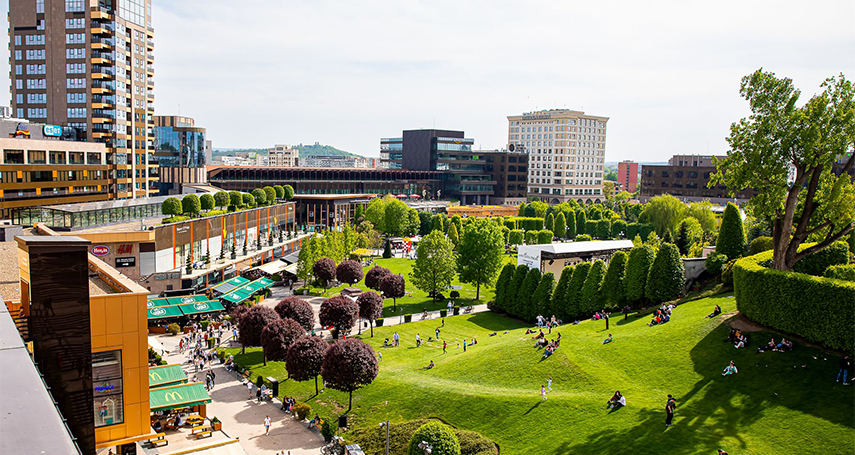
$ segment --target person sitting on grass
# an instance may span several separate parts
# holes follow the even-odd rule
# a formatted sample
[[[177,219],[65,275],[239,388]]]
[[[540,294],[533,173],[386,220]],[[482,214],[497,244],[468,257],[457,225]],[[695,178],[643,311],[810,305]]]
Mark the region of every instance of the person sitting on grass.
[[[737,335],[737,330],[732,328],[727,338],[723,341],[731,343],[734,343]]]
[[[614,408],[622,407],[626,406],[626,401],[624,396],[619,392],[621,391],[616,391],[614,395],[610,399],[607,404],[609,409]]]
[[[724,370],[722,374],[722,376],[733,375],[731,374],[735,374],[739,373],[733,361],[731,360],[729,364]]]
[[[773,350],[773,351],[778,352],[787,352],[792,350],[793,344],[792,342],[787,340],[784,338],[782,338],[781,343],[777,344]]]
[[[535,336],[531,338],[533,339],[541,339],[545,337],[545,336],[542,330],[540,330],[538,334]]]
[[[748,343],[748,336],[744,334],[741,334],[738,339],[737,343],[735,344],[735,348],[739,349],[740,348],[744,348]]]
[[[604,340],[602,344],[606,344],[612,342],[613,338],[612,334],[610,332],[608,336],[608,337]]]
[[[527,331],[525,333],[526,335],[535,333],[537,332],[531,329],[527,329]]]
[[[429,364],[429,365],[417,369],[416,371],[421,370],[428,370],[432,369],[435,365],[433,361],[431,360]]]
[[[558,333],[557,338],[555,342],[556,346],[559,346],[560,344],[561,339],[561,335],[562,334]]]
[[[720,314],[721,314],[721,309],[719,305],[717,305],[719,304],[715,305],[713,312],[709,315],[708,314],[707,318],[712,318]]]
[[[536,341],[535,346],[538,350],[539,349],[548,345],[548,341],[544,338],[541,338]]]
[[[757,350],[758,353],[762,353],[767,351],[768,350],[775,350],[776,345],[773,337],[770,342],[768,344],[759,346]]]
[[[543,357],[545,359],[552,355],[554,352],[556,348],[554,345],[550,345],[545,349]]]

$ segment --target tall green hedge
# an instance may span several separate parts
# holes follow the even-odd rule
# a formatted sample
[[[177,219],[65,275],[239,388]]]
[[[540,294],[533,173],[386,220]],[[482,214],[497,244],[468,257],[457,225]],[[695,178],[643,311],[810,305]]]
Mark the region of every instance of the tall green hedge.
[[[536,303],[534,300],[534,296],[541,279],[541,271],[537,268],[533,268],[528,271],[519,293],[517,302],[518,312],[517,316],[527,321],[533,321],[536,315]]]
[[[566,232],[566,237],[571,239],[575,237],[577,232],[576,225],[576,217],[575,212],[571,210],[566,216],[567,225]]]
[[[532,245],[537,243],[537,233],[536,231],[528,230],[529,231],[525,231],[525,244],[528,245]]]
[[[537,232],[537,244],[551,244],[554,236],[553,232],[550,230],[544,229]]]
[[[553,304],[553,310],[558,318],[562,320],[569,320],[565,305],[565,296],[575,268],[572,266],[565,266],[561,274],[552,296]]]
[[[543,275],[533,296],[533,306],[536,310],[536,315],[538,314],[548,318],[554,314],[552,303],[552,299],[555,282],[554,274],[552,272],[548,272]]]
[[[764,251],[772,250],[774,247],[774,243],[772,237],[764,236],[759,236],[752,240],[749,247],[749,254],[754,255]]]
[[[828,267],[823,275],[827,278],[832,278],[842,280],[855,282],[855,264],[847,264],[843,265],[833,265]]]
[[[615,220],[611,225],[611,237],[615,239],[628,238],[634,238],[632,237],[628,237],[628,225],[626,221],[622,220]]]
[[[723,215],[718,237],[716,243],[716,252],[727,255],[730,260],[741,257],[743,253],[746,239],[745,238],[741,216],[738,207],[732,203],[728,203],[726,207]]]
[[[734,285],[738,310],[751,320],[772,328],[801,336],[810,341],[820,343],[831,348],[843,350],[850,353],[855,352],[855,304],[855,282],[813,276],[796,272],[787,272],[766,268],[759,264],[771,262],[772,252],[768,251],[738,260],[734,267]]]
[[[552,213],[548,213],[545,218],[544,221],[544,229],[555,232],[554,231],[554,226],[555,218],[553,214]]]
[[[650,269],[645,290],[645,296],[652,301],[657,302],[672,300],[682,293],[683,287],[685,283],[685,271],[679,250],[673,243],[663,243],[656,255],[653,263]]]
[[[636,302],[642,299],[645,294],[646,285],[650,267],[654,261],[655,255],[653,248],[648,245],[643,245],[634,247],[630,250],[629,258],[627,264],[626,280],[627,300],[631,302]]]
[[[794,266],[793,271],[816,276],[823,276],[824,272],[829,266],[847,264],[849,261],[849,251],[848,244],[844,241],[839,240],[819,251],[801,259]],[[799,251],[805,248],[812,246],[814,244],[804,244],[799,247]]]
[[[624,306],[626,302],[626,272],[628,256],[624,251],[616,251],[610,260],[607,272],[603,281],[601,292],[604,298],[607,307],[614,309],[618,309]]]
[[[582,291],[582,296],[580,304],[580,309],[582,316],[587,317],[592,315],[603,307],[603,300],[600,290],[606,270],[605,262],[601,260],[597,260],[593,264],[587,275]]]
[[[576,214],[576,230],[575,235],[586,234],[595,234],[586,231],[587,225],[586,227],[587,221],[587,214],[583,209],[579,209]]]
[[[577,265],[575,269],[567,290],[564,296],[564,306],[570,320],[571,319],[579,319],[582,315],[581,309],[582,291],[588,274],[593,264],[589,262],[584,262]]]
[[[520,229],[512,229],[509,234],[509,245],[522,245],[524,241],[524,231]]]
[[[506,307],[506,311],[512,315],[517,316],[520,314],[519,309],[520,305],[519,304],[522,300],[522,286],[529,269],[526,265],[518,265],[513,276],[510,287],[506,291],[505,303]]]
[[[585,233],[589,235],[594,238],[598,237],[597,236],[597,231],[598,221],[596,220],[590,220],[590,219],[586,221],[585,226]]]
[[[513,264],[506,264],[503,268],[497,280],[495,291],[495,306],[501,311],[507,311],[507,298],[508,290],[516,268]]]

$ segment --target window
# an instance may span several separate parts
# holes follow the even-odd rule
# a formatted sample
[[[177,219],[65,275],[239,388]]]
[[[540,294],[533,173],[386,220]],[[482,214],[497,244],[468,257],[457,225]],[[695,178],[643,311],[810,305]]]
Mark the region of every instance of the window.
[[[85,35],[81,33],[74,33],[70,34],[66,34],[66,44],[85,44]]]
[[[21,35],[17,35],[13,38],[15,38],[15,45],[17,46],[21,46]]]
[[[66,51],[66,59],[85,59],[85,48],[67,48]]]
[[[22,60],[22,54],[21,50],[16,50],[15,53],[15,60]]]
[[[44,0],[36,0],[36,12],[39,13],[44,13]]]
[[[45,104],[46,102],[46,94],[44,93],[29,93],[27,96],[27,102],[30,104]]]
[[[15,74],[17,75],[21,75],[22,73],[22,65],[15,65]]]
[[[27,79],[27,88],[30,89],[45,89],[46,87],[46,80],[44,79]],[[15,82],[21,82],[21,80],[20,79]]]
[[[81,78],[68,78],[67,81],[67,88],[85,88],[85,79]]]
[[[66,8],[66,12],[84,12],[84,0],[66,0],[65,3]]]
[[[85,27],[83,18],[76,18],[72,19],[66,19],[66,29],[81,29]]]
[[[70,103],[85,103],[86,101],[86,93],[67,93],[67,102]]]
[[[68,108],[67,111],[67,116],[70,118],[85,118],[86,116],[86,108]]]
[[[28,45],[44,45],[45,43],[45,35],[25,35],[25,44]]]
[[[86,73],[85,72],[85,64],[83,63],[71,63],[66,65],[67,69],[67,73],[72,74]]]
[[[21,90],[23,87],[23,80],[19,79],[16,79],[16,88],[17,90]],[[29,83],[29,80],[28,81]]]
[[[24,103],[24,99],[23,94],[19,94],[16,94],[16,104],[22,104]]]
[[[65,164],[66,161],[66,157],[65,152],[57,151],[51,151],[50,154],[50,164]]]
[[[27,111],[27,117],[30,118],[45,118],[46,116],[46,109],[44,108],[29,108]]]
[[[92,369],[94,412],[95,428],[123,423],[124,419],[123,406],[122,367],[121,350],[115,350],[92,354]]]
[[[30,65],[27,65],[27,74],[45,74],[45,65],[43,64],[34,64]]]

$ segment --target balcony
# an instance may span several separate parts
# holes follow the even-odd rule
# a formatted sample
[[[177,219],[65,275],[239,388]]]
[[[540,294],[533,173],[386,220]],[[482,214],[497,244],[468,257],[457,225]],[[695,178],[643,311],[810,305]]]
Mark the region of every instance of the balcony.
[[[111,67],[99,66],[92,66],[92,79],[113,79],[115,76],[115,69]]]
[[[145,66],[147,67],[146,68],[147,72],[148,73],[152,75],[154,74],[154,69],[153,65],[149,64]]]
[[[110,21],[112,20],[112,14],[110,14],[109,10],[105,8],[93,8],[91,12],[91,19],[98,19]]]
[[[93,109],[92,114],[92,123],[110,123],[115,122],[116,114],[114,110]]]
[[[153,52],[147,52],[146,56],[148,60],[154,61],[154,56]]]
[[[148,92],[146,96],[149,100],[154,100],[155,97],[154,96],[153,92]]]
[[[98,95],[94,95],[92,98],[92,107],[96,109],[108,109],[112,107],[115,107],[116,103],[115,98],[111,97],[107,97]]]
[[[93,81],[91,86],[91,90],[93,94],[112,94],[115,90],[115,83],[111,82],[99,81]]]
[[[153,40],[149,39],[147,39],[146,42],[147,47],[152,49],[154,48],[154,44]]]
[[[114,40],[111,38],[106,38],[92,37],[91,42],[91,49],[112,49],[114,45]]]
[[[91,29],[91,33],[97,35],[110,35],[114,32],[115,28],[113,24],[107,23],[94,22]]]

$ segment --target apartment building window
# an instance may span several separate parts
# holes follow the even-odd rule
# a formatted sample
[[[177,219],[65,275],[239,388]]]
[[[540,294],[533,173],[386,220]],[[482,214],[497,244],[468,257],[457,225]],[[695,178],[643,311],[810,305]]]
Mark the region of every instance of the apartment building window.
[[[71,127],[76,128],[82,131],[87,131],[87,124],[85,123],[69,123],[68,126]]]
[[[70,34],[66,34],[66,44],[85,44],[85,35],[81,33],[72,33]]]
[[[23,87],[23,81],[20,79],[16,79],[16,88],[17,90],[21,90]]]
[[[66,8],[66,12],[84,12],[84,0],[66,0],[65,4]]]
[[[46,79],[27,79],[27,89],[46,89]],[[19,83],[22,81],[19,79],[15,82]],[[18,87],[19,89],[22,87]]]
[[[103,164],[102,161],[101,154],[99,153],[87,153],[87,164]]]
[[[22,65],[15,65],[15,74],[17,75],[21,75],[22,73]]]
[[[43,35],[26,35],[25,38],[25,44],[28,45],[44,45],[45,43],[45,35],[41,34]]]
[[[44,0],[36,0],[36,12],[39,13],[44,13]]]
[[[27,94],[27,100],[28,104],[45,104],[46,102],[46,94],[44,93],[31,93]]]
[[[45,74],[45,65],[43,64],[34,64],[30,65],[27,65],[27,74]]]
[[[85,59],[85,48],[67,48],[66,51],[66,59]]]
[[[15,60],[19,60],[18,61],[22,60],[22,54],[21,50],[16,50],[15,53]]]
[[[66,65],[67,69],[67,73],[72,74],[86,73],[85,72],[85,64],[83,63],[70,63]]]
[[[50,164],[66,164],[66,159],[65,152],[57,151],[52,151],[49,153],[50,157]]]
[[[85,27],[84,20],[83,18],[74,18],[72,19],[66,19],[66,29],[81,29]]]
[[[30,118],[45,118],[46,116],[46,109],[44,108],[28,108],[27,113],[27,117]]]
[[[67,81],[67,88],[85,88],[85,79],[81,78],[68,78]]]
[[[29,164],[46,164],[46,155],[45,151],[38,151],[32,150],[28,152],[28,160]]]
[[[86,101],[86,93],[68,93],[67,96],[67,102],[70,103],[85,103]]]
[[[68,108],[67,111],[67,117],[72,118],[85,118],[86,116],[86,108]]]
[[[16,104],[20,104],[19,105],[24,103],[24,99],[23,94],[19,94],[21,93],[17,94],[16,95]]]

